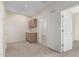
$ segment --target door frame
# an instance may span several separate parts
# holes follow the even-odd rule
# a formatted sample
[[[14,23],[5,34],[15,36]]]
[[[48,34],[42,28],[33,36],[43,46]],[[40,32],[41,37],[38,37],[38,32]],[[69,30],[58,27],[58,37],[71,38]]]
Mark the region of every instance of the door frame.
[[[60,29],[61,35],[61,52],[65,52],[63,50],[62,43],[63,45],[63,38],[62,27],[62,13],[63,11],[67,11],[71,9],[72,8],[74,8],[79,5],[74,5],[74,6],[61,10],[60,16],[61,14],[60,18],[61,16],[61,31]],[[73,31],[74,33],[73,28],[73,18],[72,21],[72,46],[73,48],[73,44],[74,36]]]
[[[64,23],[63,16],[64,18],[63,12],[65,12],[69,10],[70,8],[66,9],[61,11],[61,52],[65,52],[64,49],[64,30],[63,21]],[[72,28],[72,34],[71,32],[72,36],[72,47],[73,45],[73,27]],[[71,20],[72,24],[71,26],[73,26],[73,21],[73,19]],[[72,19],[72,16],[71,17]]]

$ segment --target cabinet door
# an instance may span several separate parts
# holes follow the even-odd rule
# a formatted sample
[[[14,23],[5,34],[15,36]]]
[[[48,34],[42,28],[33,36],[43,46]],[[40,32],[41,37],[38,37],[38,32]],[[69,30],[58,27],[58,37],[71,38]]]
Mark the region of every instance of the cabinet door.
[[[31,43],[36,43],[37,41],[37,33],[26,33],[26,40]]]
[[[28,27],[31,28],[31,21],[29,19],[28,23]]]
[[[29,27],[30,28],[36,28],[37,26],[37,19],[32,19],[34,20],[29,20],[29,25],[28,23]]]
[[[34,19],[34,27],[37,27],[37,19]]]
[[[31,43],[36,43],[37,41],[37,33],[30,33],[30,39]]]

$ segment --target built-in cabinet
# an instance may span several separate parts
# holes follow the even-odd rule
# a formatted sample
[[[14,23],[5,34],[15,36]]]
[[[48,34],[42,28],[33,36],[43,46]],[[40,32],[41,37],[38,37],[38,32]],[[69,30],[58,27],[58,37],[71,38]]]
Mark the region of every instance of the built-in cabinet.
[[[29,29],[37,28],[37,19],[31,19],[33,20],[29,20],[28,25],[29,23],[28,27],[29,25]]]
[[[37,19],[34,18],[34,19],[29,20],[28,23],[29,32],[26,32],[26,40],[31,43],[36,43],[37,41]]]
[[[27,36],[26,40],[31,43],[36,43],[37,41],[37,33],[29,33],[31,32],[28,33],[27,31],[26,36]]]

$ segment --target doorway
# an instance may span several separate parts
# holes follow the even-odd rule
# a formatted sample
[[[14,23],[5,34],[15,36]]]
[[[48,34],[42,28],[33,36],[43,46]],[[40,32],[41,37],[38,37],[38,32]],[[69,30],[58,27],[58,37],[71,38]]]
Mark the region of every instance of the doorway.
[[[47,46],[47,21],[45,20],[40,20],[40,32],[41,36],[40,34],[41,44]]]
[[[78,39],[79,35],[78,34],[78,29],[79,27],[78,22],[79,24],[77,17],[78,19],[78,15],[75,15],[79,13],[78,8],[79,10],[79,6],[77,6],[79,5],[75,6],[71,8],[66,9],[62,11],[61,12],[61,44],[62,44],[61,49],[63,52],[67,52],[67,51],[75,49],[73,48],[78,49],[78,43],[79,45]],[[75,21],[75,19],[76,19],[76,20]]]

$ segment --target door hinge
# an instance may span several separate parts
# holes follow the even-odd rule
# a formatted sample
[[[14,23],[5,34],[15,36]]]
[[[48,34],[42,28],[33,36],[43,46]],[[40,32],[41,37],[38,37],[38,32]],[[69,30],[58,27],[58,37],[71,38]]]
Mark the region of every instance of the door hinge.
[[[62,28],[62,33],[64,31]]]
[[[65,44],[62,44],[62,48],[64,45]]]
[[[62,19],[64,17],[62,14]]]

